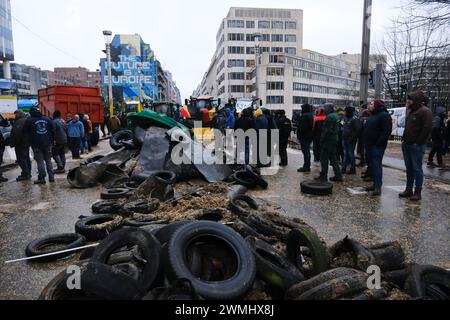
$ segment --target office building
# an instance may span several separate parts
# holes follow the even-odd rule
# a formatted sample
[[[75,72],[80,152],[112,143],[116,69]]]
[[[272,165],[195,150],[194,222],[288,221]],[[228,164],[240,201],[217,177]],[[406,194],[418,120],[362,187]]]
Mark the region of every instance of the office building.
[[[1,57],[0,58],[3,63],[3,75],[4,79],[12,79],[10,64],[10,61],[14,61],[14,52],[13,41],[11,7],[10,0],[0,0],[0,53]]]
[[[54,86],[58,85],[69,86],[94,87],[100,87],[101,83],[101,74],[100,70],[92,71],[86,68],[80,67],[68,67],[64,68],[54,68],[54,71],[47,71],[50,86]]]

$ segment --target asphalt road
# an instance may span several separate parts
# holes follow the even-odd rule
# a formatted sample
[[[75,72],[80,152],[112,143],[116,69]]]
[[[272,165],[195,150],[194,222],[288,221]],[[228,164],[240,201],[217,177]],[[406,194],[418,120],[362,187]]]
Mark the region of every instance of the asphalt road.
[[[334,195],[330,197],[320,198],[300,194],[300,181],[312,178],[314,173],[307,175],[298,174],[296,170],[300,165],[300,154],[291,150],[291,165],[287,168],[283,169],[275,176],[269,177],[270,187],[269,191],[258,191],[254,194],[282,205],[289,216],[301,218],[316,229],[329,245],[348,235],[367,244],[400,239],[410,261],[450,268],[450,196],[450,185],[427,179],[422,204],[413,204],[407,201],[398,199],[397,192],[403,188],[406,179],[403,172],[391,169],[385,169],[385,186],[382,198],[371,199],[366,195],[353,195],[346,189],[366,185],[356,177],[348,178],[344,184],[336,185]],[[23,257],[25,248],[30,241],[49,234],[74,232],[74,225],[80,215],[90,215],[90,205],[99,199],[101,187],[84,190],[72,190],[66,180],[66,175],[57,176],[57,181],[55,185],[35,186],[30,183],[17,183],[13,181],[0,185],[0,299],[16,300],[21,299],[37,299],[41,291],[53,277],[77,260],[77,256],[57,263],[45,264],[22,262],[5,265],[4,261]],[[96,152],[101,154],[110,151],[107,142],[102,142]],[[12,180],[18,176],[20,170],[16,169],[6,172],[6,177]],[[77,162],[69,161],[70,166],[78,166]],[[316,174],[320,168],[315,167]]]

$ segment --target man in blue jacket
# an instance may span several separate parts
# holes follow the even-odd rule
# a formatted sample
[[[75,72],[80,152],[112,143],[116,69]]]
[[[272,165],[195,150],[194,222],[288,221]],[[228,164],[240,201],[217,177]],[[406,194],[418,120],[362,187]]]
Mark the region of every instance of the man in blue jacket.
[[[48,173],[49,181],[51,183],[55,182],[52,161],[52,149],[55,143],[55,124],[47,117],[43,116],[38,108],[32,108],[30,112],[31,118],[25,123],[24,132],[29,135],[30,140],[30,144],[34,154],[34,158],[37,164],[39,176],[35,184],[39,185],[47,183],[45,179]]]
[[[80,120],[80,119],[79,115],[75,115],[73,119],[68,125],[68,136],[70,139],[70,143],[72,155],[73,160],[74,159],[81,159],[80,154],[81,142],[85,135],[84,125],[83,124]]]
[[[392,119],[385,105],[384,101],[380,100],[374,100],[369,106],[369,110],[372,115],[366,122],[365,139],[364,139],[367,146],[368,158],[369,156],[372,167],[372,173],[374,184],[372,187],[366,189],[373,196],[380,196],[382,191],[383,179],[383,160],[385,152],[387,148],[389,139],[392,133],[393,126],[392,123]]]

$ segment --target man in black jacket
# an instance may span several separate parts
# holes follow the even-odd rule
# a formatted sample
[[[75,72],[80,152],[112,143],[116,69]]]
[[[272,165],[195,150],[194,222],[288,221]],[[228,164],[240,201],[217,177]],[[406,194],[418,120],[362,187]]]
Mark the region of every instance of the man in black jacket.
[[[46,183],[45,179],[48,173],[49,180],[51,183],[55,182],[52,160],[52,148],[55,142],[55,125],[49,118],[42,115],[38,108],[32,108],[30,112],[31,118],[25,123],[24,132],[30,136],[30,143],[33,151],[35,160],[37,164],[39,173],[38,180],[34,183],[40,185]]]
[[[55,170],[55,174],[61,174],[65,173],[66,159],[66,147],[68,144],[67,125],[61,116],[61,112],[59,110],[55,110],[53,117],[53,122],[55,126],[55,145],[53,149],[53,157],[57,165],[57,170]]]
[[[304,157],[304,164],[302,168],[298,169],[298,172],[303,173],[307,173],[311,172],[311,145],[313,141],[314,125],[314,121],[313,106],[307,104],[302,106],[302,114],[298,121],[297,130],[297,137],[300,143],[302,152]]]
[[[446,112],[445,108],[441,107],[436,107],[436,113],[433,119],[432,134],[431,133],[432,143],[432,149],[430,152],[428,162],[428,166],[435,167],[434,158],[437,154],[438,166],[442,168],[444,166],[443,157],[445,153],[444,148],[445,150],[445,122]]]
[[[30,157],[30,144],[29,137],[24,131],[25,125],[28,120],[27,116],[24,112],[20,111],[16,111],[14,124],[12,129],[10,143],[12,148],[14,148],[17,160],[22,172],[20,176],[15,180],[18,182],[23,181],[27,181],[31,180],[32,174],[32,163]]]
[[[372,174],[374,181],[374,185],[366,190],[371,192],[371,196],[380,196],[382,191],[383,179],[383,160],[385,152],[387,148],[389,139],[392,133],[392,119],[385,105],[384,101],[380,100],[376,100],[369,105],[369,110],[372,115],[367,121],[364,139],[367,147],[368,156],[369,156],[372,168]]]
[[[235,126],[234,130],[242,130],[246,134],[249,130],[253,130],[255,126],[255,121],[253,117],[253,112],[251,108],[243,110],[243,111],[240,116],[236,119]],[[246,165],[250,164],[250,147],[251,147],[249,138],[246,138],[244,143],[245,147],[245,158],[244,160]],[[240,160],[239,154],[242,150],[237,150],[237,159],[239,164],[242,164]],[[238,144],[239,146],[239,141]]]
[[[286,112],[282,109],[278,114],[276,121],[277,126],[279,131],[280,144],[279,152],[281,160],[280,166],[288,166],[288,155],[287,150],[292,131],[292,122],[286,116]]]

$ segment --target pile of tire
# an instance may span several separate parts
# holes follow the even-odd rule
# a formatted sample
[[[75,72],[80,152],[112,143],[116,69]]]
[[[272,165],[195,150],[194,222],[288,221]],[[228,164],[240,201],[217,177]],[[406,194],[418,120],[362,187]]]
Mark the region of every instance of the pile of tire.
[[[83,223],[91,232],[77,230],[83,234],[60,235],[39,240],[30,244],[26,251],[29,256],[56,252],[55,245],[61,250],[80,247],[89,242],[100,241],[99,247],[83,250],[77,264],[81,271],[81,290],[68,290],[66,285],[69,275],[66,270],[53,279],[43,291],[40,300],[199,300],[271,299],[276,300],[352,300],[421,299],[450,300],[450,272],[436,267],[407,264],[403,250],[398,242],[390,242],[368,247],[353,239],[347,237],[330,247],[319,237],[315,230],[299,220],[260,210],[261,202],[245,194],[240,187],[229,193],[230,201],[229,211],[236,217],[232,223],[223,221],[223,208],[205,210],[204,214],[195,217],[196,221],[182,221],[172,222],[152,220],[151,214],[144,215],[146,220],[130,222],[124,215],[96,214]],[[381,273],[380,287],[368,290],[369,268],[377,265]],[[73,252],[68,252],[37,260],[47,262],[71,256]],[[105,209],[108,203],[97,204],[98,209]]]

